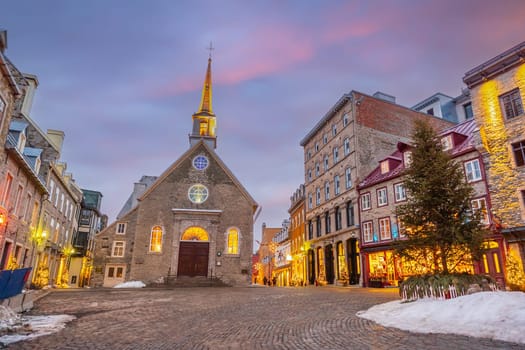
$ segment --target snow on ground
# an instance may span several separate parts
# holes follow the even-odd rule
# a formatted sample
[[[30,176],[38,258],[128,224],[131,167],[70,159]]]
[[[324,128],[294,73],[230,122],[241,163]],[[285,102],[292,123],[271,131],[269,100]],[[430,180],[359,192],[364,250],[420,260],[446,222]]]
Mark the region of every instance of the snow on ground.
[[[365,311],[359,311],[357,315],[388,327],[393,327],[413,332],[424,333],[448,333],[479,337],[489,338],[518,343],[525,343],[525,293],[519,292],[481,292],[447,300],[423,299],[412,302],[395,301],[374,306]]]
[[[128,282],[124,282],[116,285],[112,288],[142,288],[146,286],[143,282],[139,281],[130,281]]]
[[[10,309],[0,305],[0,331],[2,335],[0,338],[0,344],[4,345],[16,342],[54,333],[64,328],[66,323],[76,318],[74,316],[66,315],[34,316],[21,316],[15,313]]]

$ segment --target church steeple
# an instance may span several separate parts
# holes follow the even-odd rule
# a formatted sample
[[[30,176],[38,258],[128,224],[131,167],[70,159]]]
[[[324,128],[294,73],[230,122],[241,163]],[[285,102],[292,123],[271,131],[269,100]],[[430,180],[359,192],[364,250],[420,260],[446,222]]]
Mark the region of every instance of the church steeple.
[[[211,55],[212,48],[211,43],[209,48],[210,52],[206,74],[202,92],[201,100],[198,111],[192,116],[193,125],[192,132],[189,137],[190,139],[190,146],[192,146],[202,139],[211,147],[216,148],[216,137],[215,133],[216,125],[216,117],[212,109],[212,88],[211,65],[212,60]]]

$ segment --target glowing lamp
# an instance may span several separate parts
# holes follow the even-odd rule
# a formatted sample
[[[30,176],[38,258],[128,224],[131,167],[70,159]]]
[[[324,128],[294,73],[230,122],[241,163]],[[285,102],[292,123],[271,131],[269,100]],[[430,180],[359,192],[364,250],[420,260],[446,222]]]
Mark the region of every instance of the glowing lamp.
[[[1,213],[0,216],[0,225],[4,225],[5,224],[7,220],[5,214]]]

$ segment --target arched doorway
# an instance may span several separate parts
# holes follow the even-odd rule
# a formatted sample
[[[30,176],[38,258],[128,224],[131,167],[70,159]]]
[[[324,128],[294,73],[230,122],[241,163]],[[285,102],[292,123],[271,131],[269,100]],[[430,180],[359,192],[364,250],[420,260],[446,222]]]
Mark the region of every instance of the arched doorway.
[[[207,276],[208,272],[209,244],[209,237],[207,232],[201,227],[188,227],[181,236],[179,251],[178,272],[178,276]]]

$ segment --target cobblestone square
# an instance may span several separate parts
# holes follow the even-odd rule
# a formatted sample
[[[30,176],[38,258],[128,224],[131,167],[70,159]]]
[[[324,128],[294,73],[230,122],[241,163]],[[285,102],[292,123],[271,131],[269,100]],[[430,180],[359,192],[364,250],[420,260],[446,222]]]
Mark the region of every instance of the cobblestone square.
[[[71,314],[78,318],[67,324],[65,329],[55,334],[9,345],[8,349],[393,349],[525,349],[522,345],[484,339],[442,334],[416,334],[382,326],[356,316],[357,311],[366,309],[373,305],[398,299],[397,289],[371,289],[324,287],[280,288],[261,287],[257,288],[189,288],[167,289],[127,289],[56,290],[37,301],[31,315]]]

